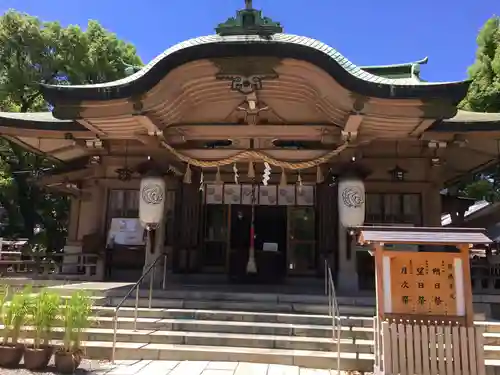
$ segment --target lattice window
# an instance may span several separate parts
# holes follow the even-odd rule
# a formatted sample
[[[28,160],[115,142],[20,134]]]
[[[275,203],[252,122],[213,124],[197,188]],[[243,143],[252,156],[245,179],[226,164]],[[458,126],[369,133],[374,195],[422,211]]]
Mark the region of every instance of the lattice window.
[[[421,202],[421,198],[420,194],[407,193],[395,194],[371,193],[367,193],[366,210],[366,223],[371,224],[406,224],[421,225],[422,221]]]

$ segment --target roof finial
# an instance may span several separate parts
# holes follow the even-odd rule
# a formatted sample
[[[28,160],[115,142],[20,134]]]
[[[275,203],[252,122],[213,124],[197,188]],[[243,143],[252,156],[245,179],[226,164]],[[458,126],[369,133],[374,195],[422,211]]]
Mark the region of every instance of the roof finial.
[[[258,35],[264,37],[268,37],[274,34],[283,32],[283,28],[280,23],[274,21],[268,17],[264,17],[261,11],[253,8],[253,0],[245,0],[245,9],[239,10],[238,9],[236,17],[231,17],[226,20],[226,22],[219,24],[216,28],[216,33],[222,36],[235,35]]]

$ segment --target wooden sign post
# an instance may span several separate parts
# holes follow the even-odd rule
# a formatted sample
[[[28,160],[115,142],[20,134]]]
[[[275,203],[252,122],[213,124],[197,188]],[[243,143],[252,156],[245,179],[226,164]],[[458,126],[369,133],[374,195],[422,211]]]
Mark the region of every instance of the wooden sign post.
[[[474,316],[469,258],[469,249],[472,244],[482,244],[491,242],[484,234],[484,230],[463,228],[361,227],[360,232],[359,243],[370,245],[375,257],[377,304],[375,351],[375,373],[387,375],[485,375],[483,335],[482,327],[474,327],[473,320]],[[398,245],[419,245],[423,251],[399,251],[393,248]]]

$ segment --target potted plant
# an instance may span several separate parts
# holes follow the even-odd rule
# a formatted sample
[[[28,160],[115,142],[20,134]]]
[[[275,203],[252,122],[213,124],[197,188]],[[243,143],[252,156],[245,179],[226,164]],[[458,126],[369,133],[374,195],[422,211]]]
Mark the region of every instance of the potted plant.
[[[8,286],[4,285],[0,285],[0,323],[2,328],[0,328],[0,343],[3,342],[3,338],[7,335],[7,331],[5,323],[3,319],[3,316],[4,306],[6,302],[9,295],[9,290]]]
[[[60,373],[67,374],[73,374],[80,364],[83,354],[83,350],[81,345],[81,341],[83,330],[89,326],[89,320],[92,310],[92,302],[88,295],[82,291],[75,293],[67,300],[62,309],[62,315],[64,331],[64,345],[55,354],[55,364],[56,368]]]
[[[13,295],[11,300],[9,300],[9,294],[6,293],[3,300],[1,316],[4,327],[3,341],[0,345],[0,367],[15,367],[19,365],[24,351],[24,346],[19,343],[19,338],[21,329],[25,322],[27,310],[28,300],[31,294],[31,290],[29,287],[24,289],[24,290]],[[9,343],[9,337],[11,340]]]
[[[50,346],[50,338],[51,330],[59,313],[60,305],[60,299],[59,294],[43,291],[37,295],[33,295],[29,300],[27,311],[27,320],[28,324],[32,325],[34,329],[34,336],[33,345],[24,347],[24,363],[26,368],[30,370],[41,370],[46,368],[52,355],[52,349]]]

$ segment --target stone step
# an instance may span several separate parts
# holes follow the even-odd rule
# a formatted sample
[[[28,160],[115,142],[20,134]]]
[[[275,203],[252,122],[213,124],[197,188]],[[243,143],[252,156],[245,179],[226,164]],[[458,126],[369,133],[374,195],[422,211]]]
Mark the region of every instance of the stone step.
[[[200,289],[191,290],[187,289],[157,290],[153,290],[153,298],[162,299],[179,299],[204,301],[249,302],[274,303],[302,303],[328,305],[328,297],[323,294],[297,294],[275,293],[260,293],[239,292],[223,291],[205,290],[201,287]],[[146,299],[149,295],[149,284],[142,285],[139,291],[139,296]],[[107,296],[114,297],[123,297],[126,293],[122,290],[117,289],[108,291]],[[135,297],[135,290],[133,294]]]
[[[485,344],[484,348],[485,350],[485,355],[484,353],[485,359],[494,360],[500,360],[500,345],[491,345]]]
[[[278,303],[272,302],[255,302],[249,301],[245,302],[237,301],[199,300],[189,299],[172,299],[152,298],[151,308],[187,309],[194,310],[219,310],[238,311],[261,312],[315,314],[324,315],[328,314],[328,306],[326,302],[321,304],[300,303],[282,302]],[[344,315],[373,317],[375,313],[375,308],[371,306],[357,306],[339,305],[340,313]],[[108,302],[108,306],[116,306],[121,302],[121,298],[111,297]],[[150,305],[148,298],[139,298],[139,307],[146,308]],[[124,302],[123,307],[135,307],[135,298],[131,297]]]
[[[328,369],[337,367],[337,352],[327,352],[304,350],[265,349],[244,347],[187,345],[165,344],[156,344],[125,342],[117,342],[115,359],[140,360],[212,361],[245,362],[291,365],[303,367]],[[340,369],[345,370],[355,370],[368,372],[373,370],[373,353],[340,352]],[[107,360],[111,359],[112,347],[112,342],[103,342],[91,341],[81,343],[85,346],[86,356],[93,359]]]
[[[101,296],[89,296],[93,306],[105,306],[109,304],[109,300],[107,297]],[[69,295],[63,294],[59,297],[64,301],[71,298],[71,296]]]
[[[275,323],[304,324],[332,325],[332,317],[327,315],[311,314],[273,313],[241,311],[207,310],[156,308],[138,308],[138,317],[165,319],[164,318],[232,321],[262,322]],[[343,316],[341,318],[344,325],[349,326],[358,326],[373,327],[373,317]],[[97,306],[94,310],[97,316],[114,316],[115,311],[115,307]],[[121,307],[118,312],[118,317],[134,317],[135,313],[135,308],[131,307]]]
[[[498,321],[475,321],[474,324],[484,326],[485,330],[485,332],[490,333],[500,333],[500,322]]]
[[[125,295],[128,291],[134,284],[133,283],[113,282],[79,282],[75,281],[61,285],[50,286],[48,289],[63,295],[69,296],[75,292],[81,291],[85,291],[88,295],[96,297],[107,297],[112,294]]]
[[[170,344],[204,346],[227,346],[293,350],[336,351],[338,346],[338,341],[331,338],[290,336],[282,336],[202,332],[135,330],[121,330],[117,330],[117,341],[154,344]],[[364,353],[371,353],[373,349],[373,341],[358,339],[340,339],[341,350],[345,352]],[[84,329],[82,340],[87,341],[108,342],[113,341],[114,329],[98,328]],[[54,328],[51,333],[51,340],[63,340],[64,332],[63,328]],[[32,339],[35,331],[30,327],[25,327],[21,332],[21,339]]]
[[[232,321],[223,321],[179,319],[137,318],[137,329],[144,330],[182,331],[191,332],[235,333],[242,334],[276,335],[289,336],[314,337],[331,337],[332,333],[332,327],[328,325],[314,325],[258,322]],[[349,338],[356,338],[369,340],[373,339],[373,328],[369,327],[356,327],[342,326],[342,337]],[[113,317],[102,316],[93,318],[93,327],[102,328],[113,328]],[[118,329],[134,329],[134,318],[126,317],[122,317],[118,319]]]
[[[484,341],[485,345],[494,345],[492,346],[499,345],[500,347],[500,332],[485,332],[483,336],[484,336]]]
[[[144,360],[207,361],[263,363],[290,365],[311,368],[337,369],[337,351],[326,352],[305,350],[264,349],[245,347],[211,346],[146,343],[147,342],[128,342],[118,341],[116,345],[115,360]],[[344,371],[372,372],[374,355],[370,353],[340,352],[340,369]],[[85,349],[85,357],[97,360],[110,360],[112,355],[112,341],[82,341],[82,345]],[[497,374],[500,366],[500,360],[486,358],[487,374]],[[51,345],[62,346],[62,340],[53,340]],[[30,344],[32,340],[26,339],[25,343]]]
[[[117,335],[117,350],[116,359],[147,360],[161,359],[231,361],[285,364],[293,364],[306,367],[311,367],[306,356],[310,356],[311,361],[316,361],[315,368],[331,368],[336,365],[336,353],[337,346],[334,340],[328,338],[308,337],[284,337],[264,335],[247,335],[208,333],[204,332],[148,331],[118,330]],[[372,366],[373,354],[373,341],[360,339],[341,339],[340,346],[342,357],[341,369],[347,370],[368,371],[366,366]],[[85,330],[84,339],[85,350],[87,358],[110,360],[113,335],[113,329],[92,328]],[[485,345],[485,358],[487,366],[500,366],[500,346]],[[54,329],[52,344],[56,346],[61,345],[63,329]],[[27,344],[31,343],[32,331],[26,326],[22,331],[21,340]],[[280,355],[284,356],[283,362],[277,359]]]

